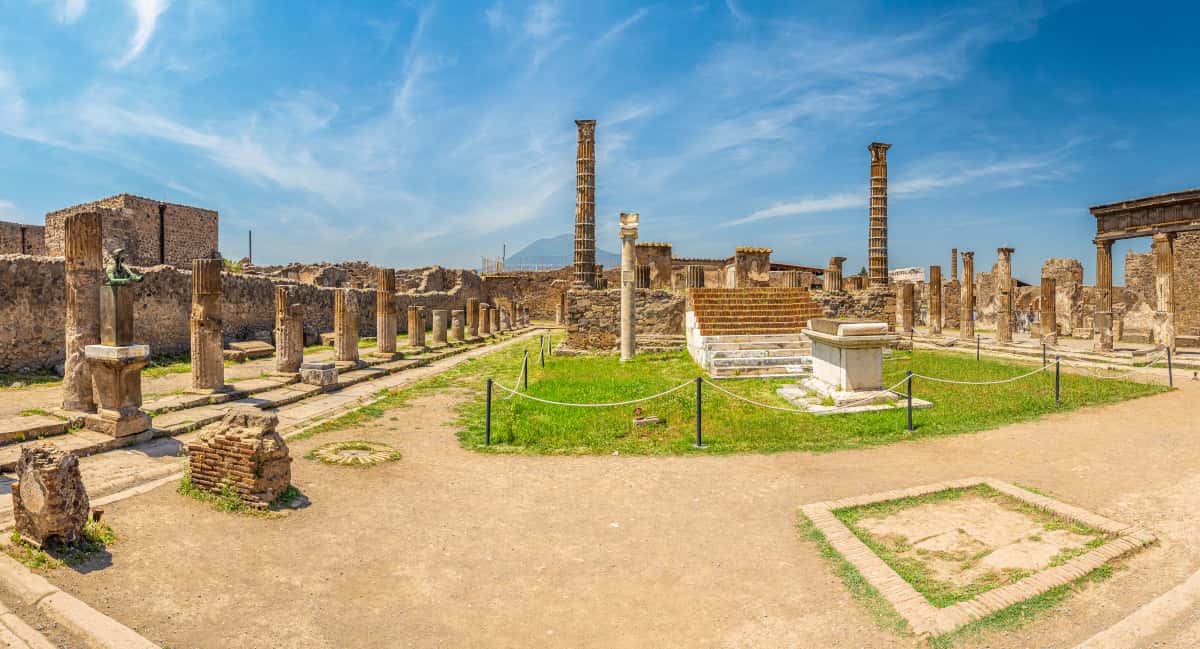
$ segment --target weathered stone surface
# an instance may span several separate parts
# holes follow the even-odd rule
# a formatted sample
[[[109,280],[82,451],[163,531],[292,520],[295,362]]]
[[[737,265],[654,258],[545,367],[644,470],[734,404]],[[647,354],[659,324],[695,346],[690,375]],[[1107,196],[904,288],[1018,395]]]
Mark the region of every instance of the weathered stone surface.
[[[875,142],[868,146],[871,157],[870,186],[868,271],[870,286],[885,286],[889,284],[888,265],[887,177],[887,165],[886,154],[891,145],[883,143]]]
[[[996,299],[996,340],[1003,343],[1012,341],[1012,337],[1014,325],[1014,294],[1013,279],[1011,275],[1011,256],[1015,249],[1008,247],[1000,247],[997,251],[998,258],[995,281]]]
[[[64,238],[66,299],[65,310],[65,351],[63,393],[63,407],[67,410],[89,412],[95,409],[91,371],[85,356],[85,347],[100,343],[99,293],[103,278],[102,232],[100,213],[93,211],[82,211],[65,217],[63,225]]]
[[[331,362],[305,362],[299,367],[300,378],[302,383],[309,385],[319,386],[323,388],[331,388],[337,385],[338,381],[338,371],[336,365]]]
[[[466,310],[459,310],[451,311],[451,318],[450,339],[454,342],[463,342],[465,339],[465,333],[464,322],[466,318]]]
[[[448,321],[450,313],[449,310],[441,309],[436,309],[432,311],[432,344],[437,345],[443,345],[447,343]]]
[[[595,244],[595,120],[575,120],[578,130],[576,212],[574,239],[574,287],[579,289],[592,288],[596,281]]]
[[[962,254],[963,273],[962,280],[962,291],[960,323],[960,339],[971,340],[975,338],[975,280],[973,260],[974,252],[965,250]]]
[[[348,289],[339,289],[335,295],[334,310],[335,356],[336,360],[346,362],[357,362],[359,358],[358,304],[348,292]]]
[[[278,286],[275,290],[276,324],[274,332],[276,352],[276,371],[283,373],[296,373],[303,362],[304,350],[303,307],[293,302],[290,288],[286,286]]]
[[[1042,277],[1040,289],[1040,309],[1039,332],[1043,341],[1049,345],[1057,344],[1058,333],[1056,312],[1057,302],[1056,280],[1052,277]]]
[[[620,291],[571,291],[568,295],[567,325],[568,335],[565,344],[571,349],[585,351],[612,351],[618,349],[620,326]],[[665,291],[639,290],[635,301],[636,311],[636,335],[681,336],[684,332],[683,326],[686,301],[684,294]]]
[[[634,357],[636,350],[635,326],[636,318],[634,268],[636,261],[636,242],[638,231],[639,217],[638,213],[620,213],[619,236],[622,243],[622,276],[620,290],[620,359],[626,362]]]
[[[378,269],[376,292],[376,327],[377,351],[384,354],[390,354],[395,353],[397,348],[398,312],[395,299],[396,285],[396,276],[395,269]]]
[[[89,345],[84,351],[91,370],[95,393],[98,400],[97,413],[84,416],[85,428],[117,437],[136,434],[149,429],[151,422],[149,415],[142,411],[141,371],[149,361],[150,353],[148,346],[136,345],[118,347],[102,345]]]
[[[251,407],[240,407],[230,411],[221,421],[203,430],[195,441],[188,444],[190,474],[193,485],[199,489],[217,494],[227,487],[238,493],[244,502],[251,507],[264,509],[288,488],[291,476],[289,448],[276,431],[278,420],[277,415]]]
[[[128,262],[135,266],[170,265],[181,269],[190,267],[193,260],[213,257],[218,248],[218,213],[212,210],[170,203],[128,194],[114,196],[48,213],[45,218],[45,242],[48,256],[63,256],[65,220],[78,213],[93,212],[103,214],[104,247],[109,250],[122,249],[129,253]]]
[[[16,471],[17,483],[12,485],[13,512],[16,529],[24,539],[38,545],[43,545],[51,541],[67,544],[80,540],[89,512],[89,499],[80,474],[78,458],[49,444],[33,444],[22,447]]]
[[[471,298],[467,300],[466,315],[466,335],[472,338],[478,337],[480,333],[479,302],[478,298]]]
[[[190,323],[191,386],[193,390],[221,391],[225,389],[224,378],[224,356],[222,350],[223,331],[222,306],[222,281],[223,259],[193,259],[192,264],[192,293]]]
[[[943,327],[943,310],[942,300],[943,292],[941,267],[937,265],[932,265],[929,270],[928,307],[928,324],[931,335],[940,335]]]
[[[481,303],[478,306],[479,332],[480,336],[486,336],[492,334],[492,320],[490,312],[491,310],[487,304]]]

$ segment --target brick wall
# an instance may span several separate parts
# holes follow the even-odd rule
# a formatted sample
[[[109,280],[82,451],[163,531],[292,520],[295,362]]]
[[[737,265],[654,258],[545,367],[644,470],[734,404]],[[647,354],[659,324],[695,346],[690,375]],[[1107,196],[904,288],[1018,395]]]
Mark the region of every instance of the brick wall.
[[[841,292],[811,291],[812,298],[823,308],[825,317],[848,319],[864,319],[882,321],[894,326],[896,309],[895,284],[883,287],[877,286],[858,291]]]
[[[45,255],[44,227],[40,226],[0,221],[0,254],[16,254]]]
[[[117,248],[125,248],[131,265],[148,266],[163,263],[182,268],[189,268],[193,259],[210,257],[218,248],[218,215],[216,211],[164,202],[126,194],[122,194],[48,213],[46,217],[46,255],[62,256],[62,228],[66,216],[73,213],[102,208],[105,250],[109,252]]]

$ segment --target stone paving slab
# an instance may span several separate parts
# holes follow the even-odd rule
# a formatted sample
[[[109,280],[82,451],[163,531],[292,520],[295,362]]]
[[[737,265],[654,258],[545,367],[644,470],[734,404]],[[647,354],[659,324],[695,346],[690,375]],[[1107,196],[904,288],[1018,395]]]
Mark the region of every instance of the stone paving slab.
[[[988,478],[969,478],[806,505],[800,508],[834,548],[905,618],[913,632],[919,635],[937,636],[1063,585],[1085,576],[1106,563],[1155,542],[1154,536],[1141,528],[1115,521],[999,480]],[[1040,571],[1017,582],[988,591],[970,600],[942,608],[935,607],[867,546],[832,513],[836,510],[926,495],[954,488],[965,488],[982,484],[1063,519],[1091,526],[1115,537],[1099,547],[1057,566]]]
[[[66,432],[68,424],[66,420],[47,415],[29,415],[0,420],[0,444],[23,441],[47,436],[60,435]]]

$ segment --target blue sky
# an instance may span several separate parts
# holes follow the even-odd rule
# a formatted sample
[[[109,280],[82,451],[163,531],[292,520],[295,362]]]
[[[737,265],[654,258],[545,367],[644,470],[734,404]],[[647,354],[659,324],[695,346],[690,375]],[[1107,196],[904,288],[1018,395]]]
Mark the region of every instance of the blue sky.
[[[617,250],[617,212],[640,211],[642,241],[672,241],[679,256],[726,256],[735,245],[770,245],[778,260],[824,265],[831,254],[847,255],[850,271],[866,264],[868,142],[890,142],[891,266],[948,264],[950,246],[977,251],[977,268],[989,268],[999,245],[1014,245],[1017,276],[1035,282],[1043,258],[1080,257],[1090,278],[1094,259],[1090,205],[1200,185],[1195,158],[1200,116],[1194,40],[1200,9],[1167,3],[883,3],[717,0],[650,3],[584,0],[393,2],[214,2],[198,0],[0,0],[0,219],[39,223],[46,211],[123,191],[220,210],[222,252],[241,258],[252,227],[258,263],[358,259],[398,267],[477,264],[479,256],[571,231],[574,209],[575,118],[597,118],[599,247]],[[1148,250],[1148,240],[1116,247],[1118,278],[1125,250]]]

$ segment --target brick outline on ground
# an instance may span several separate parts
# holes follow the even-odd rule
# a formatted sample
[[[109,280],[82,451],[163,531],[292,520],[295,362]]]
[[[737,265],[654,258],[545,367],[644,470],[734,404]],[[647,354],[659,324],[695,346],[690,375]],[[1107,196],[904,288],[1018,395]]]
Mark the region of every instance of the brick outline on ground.
[[[1154,542],[1156,537],[1140,527],[1124,524],[995,479],[975,477],[806,505],[800,508],[832,546],[847,561],[884,597],[918,635],[942,635],[969,623],[1083,577],[1108,562]],[[999,492],[1067,520],[1083,524],[1116,536],[1105,544],[1058,566],[1043,570],[1021,580],[983,593],[973,599],[942,608],[935,607],[867,546],[832,513],[836,510],[926,495],[957,488],[968,488],[983,484]]]

